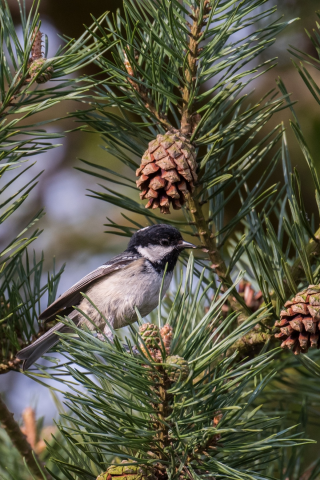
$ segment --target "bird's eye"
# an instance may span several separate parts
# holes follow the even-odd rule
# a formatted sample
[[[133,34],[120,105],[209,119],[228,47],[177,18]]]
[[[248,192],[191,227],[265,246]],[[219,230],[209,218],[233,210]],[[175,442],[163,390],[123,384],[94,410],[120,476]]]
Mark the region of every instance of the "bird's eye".
[[[167,239],[162,239],[160,242],[161,246],[169,246],[169,240]]]

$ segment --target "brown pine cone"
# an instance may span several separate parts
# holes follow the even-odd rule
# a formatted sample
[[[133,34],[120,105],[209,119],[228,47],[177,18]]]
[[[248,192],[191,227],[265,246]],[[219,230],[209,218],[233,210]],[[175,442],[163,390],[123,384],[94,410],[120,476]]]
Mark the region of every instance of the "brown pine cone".
[[[319,348],[320,304],[320,285],[310,285],[308,288],[300,292],[292,299],[286,302],[283,309],[280,314],[280,320],[275,323],[275,327],[280,327],[280,332],[274,336],[282,340],[281,347],[291,350],[296,354],[307,352],[309,348]]]
[[[197,176],[196,171],[197,167],[195,149],[188,139],[184,136],[177,129],[173,129],[162,135],[157,135],[157,138],[149,143],[149,146],[142,158],[141,165],[137,170],[136,175],[140,177],[136,182],[138,187],[141,191],[140,198],[149,200],[145,208],[160,208],[161,213],[170,213],[170,204],[175,209],[180,209],[184,202],[186,193],[194,191],[194,184],[197,180]]]

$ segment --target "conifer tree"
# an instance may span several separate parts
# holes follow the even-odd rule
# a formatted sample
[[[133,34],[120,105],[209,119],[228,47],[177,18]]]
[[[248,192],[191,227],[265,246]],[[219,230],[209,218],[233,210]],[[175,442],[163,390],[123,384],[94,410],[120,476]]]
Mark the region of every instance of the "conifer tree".
[[[37,110],[71,97],[87,103],[87,108],[72,113],[85,129],[100,133],[105,149],[127,168],[120,172],[86,158],[78,169],[103,181],[99,191],[89,194],[121,209],[122,223],[108,218],[109,233],[130,237],[138,228],[155,223],[168,223],[178,227],[183,234],[195,237],[200,247],[198,254],[183,258],[169,293],[147,320],[142,318],[125,332],[116,332],[114,344],[100,339],[87,330],[76,328],[68,317],[58,319],[73,327],[74,334],[62,334],[59,349],[66,357],[66,362],[54,367],[39,367],[41,374],[29,372],[35,380],[54,379],[70,389],[65,392],[66,408],[57,427],[59,432],[47,446],[46,469],[35,456],[20,449],[31,475],[66,479],[143,480],[233,478],[248,480],[265,478],[316,479],[320,472],[320,461],[307,455],[313,440],[304,433],[313,420],[307,417],[319,408],[319,329],[318,320],[320,231],[317,225],[320,212],[308,212],[303,202],[303,184],[290,161],[290,149],[298,147],[310,170],[316,206],[320,208],[320,179],[290,95],[281,79],[256,101],[250,86],[277,63],[275,58],[258,62],[279,34],[291,23],[276,18],[276,8],[264,0],[149,0],[123,0],[123,14],[99,17],[79,40],[69,42],[62,53],[47,61],[37,47],[41,29],[36,12],[29,16],[22,12],[25,41],[17,61],[9,42],[19,46],[6,2],[1,11],[3,38],[12,61],[12,74],[2,48],[2,116],[26,112],[27,119]],[[27,239],[15,239],[4,252],[0,286],[3,371],[20,368],[13,355],[43,331],[37,319],[40,296],[47,294],[49,304],[55,297],[61,272],[50,275],[46,285],[42,284],[40,260],[29,261],[27,245],[37,237],[37,232]],[[16,123],[3,126],[3,173],[26,158],[52,147],[41,142],[51,136],[30,124],[32,141],[24,144],[16,132]],[[320,104],[320,90],[310,68],[320,69],[319,24],[310,39],[318,55],[317,59],[291,46],[295,67],[316,100]],[[39,90],[32,90],[32,85],[60,77],[90,61],[95,63],[100,73]],[[298,144],[288,145],[284,123],[270,128],[272,116],[286,108],[292,113],[291,126]],[[4,212],[3,222],[27,197],[28,189]],[[270,178],[279,164],[284,176],[274,185],[270,184]],[[237,205],[237,213],[230,219],[224,214],[230,204]],[[27,478],[13,470],[10,478]],[[6,427],[9,417],[2,414],[1,422]],[[11,441],[22,440],[17,430]],[[0,448],[8,453],[8,439]]]

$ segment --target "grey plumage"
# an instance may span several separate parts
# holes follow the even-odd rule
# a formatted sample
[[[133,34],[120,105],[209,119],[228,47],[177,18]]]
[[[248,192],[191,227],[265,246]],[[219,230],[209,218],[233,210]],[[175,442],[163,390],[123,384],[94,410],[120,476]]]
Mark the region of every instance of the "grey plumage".
[[[150,265],[146,263],[144,258],[140,258],[127,266],[120,270],[98,280],[95,284],[88,288],[86,294],[90,299],[100,310],[114,329],[121,328],[136,321],[137,317],[135,307],[137,307],[142,317],[146,316],[157,307],[159,299],[159,294],[162,278]],[[83,298],[79,306],[82,311],[88,315],[94,324],[96,326],[103,330],[108,337],[112,338],[111,330],[97,311],[87,299]],[[172,271],[165,278],[163,290],[163,295],[165,294],[169,286],[172,276]],[[83,317],[80,317],[80,324],[86,324],[89,329],[94,329],[93,324]],[[125,284],[125,296],[123,289]]]
[[[108,275],[126,266],[139,257],[131,254],[127,255],[122,254],[110,260],[112,262],[107,262],[93,271],[91,272],[70,288],[63,294],[45,310],[40,314],[39,318],[40,320],[49,321],[65,308],[78,305],[82,298],[81,292],[85,292],[90,285],[100,278]]]

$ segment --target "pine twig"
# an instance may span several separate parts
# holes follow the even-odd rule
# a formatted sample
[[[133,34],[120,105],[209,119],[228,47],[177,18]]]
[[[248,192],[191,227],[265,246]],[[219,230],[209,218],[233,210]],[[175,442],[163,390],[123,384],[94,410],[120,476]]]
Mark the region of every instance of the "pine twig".
[[[189,26],[190,32],[189,34],[190,38],[188,47],[187,66],[185,72],[185,84],[183,91],[182,98],[183,102],[181,114],[181,132],[186,135],[190,135],[192,132],[192,102],[190,103],[191,94],[195,87],[199,46],[201,39],[201,31],[206,22],[203,16],[200,20],[201,10],[199,7],[193,10],[193,23]],[[204,0],[204,12],[207,13],[210,9],[209,2],[208,0]]]
[[[0,375],[3,374],[7,373],[10,371],[20,371],[21,365],[21,360],[17,359],[18,358],[13,358],[13,359],[5,361],[6,362],[0,363]]]
[[[41,463],[37,456],[33,451],[25,436],[22,432],[18,424],[14,419],[13,414],[9,411],[7,407],[3,401],[0,396],[0,422],[7,433],[13,444],[19,452],[24,459],[30,471],[36,478],[40,480],[44,480],[44,476],[48,480],[52,480],[52,478],[49,474],[44,468],[40,469],[38,465],[41,465]]]

